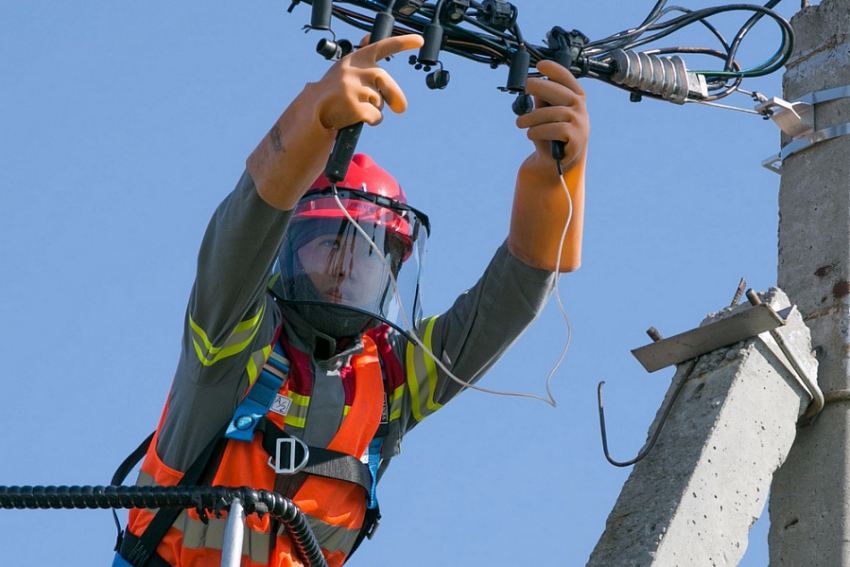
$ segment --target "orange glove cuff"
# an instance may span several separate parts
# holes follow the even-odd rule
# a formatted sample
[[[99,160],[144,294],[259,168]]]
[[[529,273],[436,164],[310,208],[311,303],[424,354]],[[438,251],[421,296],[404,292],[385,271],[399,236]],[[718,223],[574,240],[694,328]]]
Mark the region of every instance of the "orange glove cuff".
[[[514,198],[508,242],[509,249],[514,256],[531,266],[552,271],[569,272],[576,270],[580,265],[583,222],[585,157],[581,157],[564,175],[571,199],[568,199],[559,180],[554,160],[548,158],[545,163],[537,163],[541,159],[534,153],[521,167],[518,174]],[[565,225],[572,209],[572,215],[560,258],[558,263],[558,250]],[[550,173],[542,172],[551,169]]]

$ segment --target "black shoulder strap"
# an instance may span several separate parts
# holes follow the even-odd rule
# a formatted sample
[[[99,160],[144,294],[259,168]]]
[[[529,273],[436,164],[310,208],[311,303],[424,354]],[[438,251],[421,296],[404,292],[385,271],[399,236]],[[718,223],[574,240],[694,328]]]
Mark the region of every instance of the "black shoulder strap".
[[[143,457],[146,453],[154,436],[155,432],[152,432],[131,454],[127,456],[117,469],[114,474],[111,481],[111,485],[118,486],[122,484],[130,472]],[[120,549],[125,534],[122,528],[116,511],[112,508],[112,514],[118,533],[115,548],[115,552]]]
[[[115,486],[121,485],[127,477],[132,469],[139,463],[146,453],[154,436],[155,432],[153,432],[121,463],[112,477],[111,484]]]

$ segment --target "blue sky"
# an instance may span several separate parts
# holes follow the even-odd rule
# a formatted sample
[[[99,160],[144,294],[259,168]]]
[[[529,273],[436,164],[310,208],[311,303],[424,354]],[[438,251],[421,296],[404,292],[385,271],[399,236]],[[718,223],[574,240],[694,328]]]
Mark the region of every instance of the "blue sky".
[[[0,485],[108,484],[115,467],[156,425],[174,369],[197,249],[210,214],[242,174],[245,158],[305,82],[318,79],[329,64],[313,51],[321,34],[300,31],[311,15],[306,3],[287,14],[288,1],[128,2],[5,2],[0,9],[0,347],[4,408],[0,415]],[[775,285],[778,176],[760,166],[761,160],[779,150],[779,129],[757,116],[694,105],[681,106],[649,100],[634,105],[624,91],[584,78],[591,123],[583,267],[562,278],[560,289],[573,326],[572,348],[551,383],[558,406],[468,391],[413,432],[382,482],[380,494],[384,518],[376,537],[359,551],[353,565],[585,564],[629,470],[612,468],[601,455],[595,394],[597,382],[604,379],[611,451],[621,461],[636,455],[672,376],[672,368],[648,375],[628,351],[650,342],[644,331],[652,325],[668,336],[694,328],[706,314],[729,305],[741,276],[757,291]],[[510,96],[499,92],[508,72],[444,55],[453,80],[445,91],[430,91],[403,55],[385,65],[408,95],[410,111],[364,131],[359,147],[397,176],[412,203],[433,221],[425,275],[425,311],[439,313],[475,281],[506,234],[516,169],[533,148],[514,124]],[[110,563],[115,531],[108,511],[4,511],[0,511],[0,555],[6,564],[89,566]],[[526,37],[537,43],[553,25],[578,29],[595,40],[640,23],[653,2],[584,1],[519,3],[519,19]],[[567,337],[564,323],[554,301],[481,385],[540,394]],[[779,38],[774,25],[764,21],[743,45],[744,64],[757,64],[774,53]],[[767,564],[765,522],[758,523],[742,566]],[[780,97],[778,73],[744,86]],[[699,45],[706,36],[673,36],[669,44]],[[337,34],[357,40],[362,34],[338,23]],[[752,100],[739,94],[726,100],[751,110]],[[788,18],[798,7],[792,1],[779,9]],[[691,9],[717,4],[689,1]]]

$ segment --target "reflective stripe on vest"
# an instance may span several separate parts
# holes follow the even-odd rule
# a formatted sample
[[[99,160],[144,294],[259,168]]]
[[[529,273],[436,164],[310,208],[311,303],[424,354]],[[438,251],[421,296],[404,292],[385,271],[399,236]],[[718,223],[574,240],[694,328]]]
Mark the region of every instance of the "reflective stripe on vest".
[[[212,516],[206,519],[206,524],[194,514],[183,511],[172,526],[183,534],[183,547],[190,549],[200,549],[205,548],[222,550],[224,541],[225,517],[219,518]],[[352,530],[329,524],[311,516],[306,517],[318,541],[322,541],[322,548],[330,552],[342,552],[347,555],[359,533],[359,529]],[[247,528],[244,532],[243,555],[250,556],[252,561],[263,563],[267,558],[270,547],[270,538],[269,533]],[[146,473],[140,473],[137,486],[157,486],[152,476]],[[286,535],[285,527],[281,526],[277,533],[282,536]],[[148,513],[155,514],[157,509],[149,509]]]
[[[363,523],[367,502],[367,492],[360,486],[342,481],[317,477],[308,477],[292,499],[307,516],[330,567],[340,567],[353,547]],[[365,453],[379,426],[384,402],[384,388],[376,345],[370,337],[363,336],[364,352],[352,358],[355,375],[353,400],[350,411],[327,448],[359,458]],[[205,526],[193,509],[180,516],[157,548],[157,552],[162,558],[178,567],[200,559],[211,564],[220,561],[224,521],[213,517],[209,518],[209,526]],[[212,484],[224,486],[249,486],[270,491],[274,489],[275,473],[268,465],[268,455],[262,446],[261,436],[257,435],[251,442],[228,441]],[[275,554],[267,564],[272,542],[269,534],[271,527],[270,517],[251,515],[246,520],[243,565],[269,565],[278,566],[301,565],[292,553],[290,540],[281,532],[274,544]],[[158,433],[148,450],[139,479],[139,483],[175,484],[182,475],[162,463],[155,450]],[[152,517],[153,510],[132,510],[130,516],[129,530],[135,535],[141,535]],[[270,412],[265,416],[283,428],[283,416]],[[288,391],[285,383],[279,392],[285,396]]]

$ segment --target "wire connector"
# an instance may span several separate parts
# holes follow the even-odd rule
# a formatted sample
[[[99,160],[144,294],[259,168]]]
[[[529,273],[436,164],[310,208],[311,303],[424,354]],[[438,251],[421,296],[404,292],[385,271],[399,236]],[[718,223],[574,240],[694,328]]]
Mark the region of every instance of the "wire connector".
[[[425,0],[397,0],[394,7],[396,12],[405,16],[410,16],[417,12],[421,7],[424,1]]]
[[[703,76],[688,71],[682,58],[678,56],[663,57],[645,53],[618,49],[610,53],[617,69],[610,78],[613,82],[658,96],[673,103],[682,104],[691,100],[705,99],[708,95],[707,85]]]
[[[772,97],[756,106],[755,110],[764,116],[773,120],[782,132],[794,138],[810,134],[814,131],[814,105],[804,102],[789,102],[777,97]]]
[[[477,17],[478,21],[500,32],[503,32],[514,26],[517,15],[517,10],[515,6],[505,0],[484,0],[482,4],[482,9],[478,12]]]

